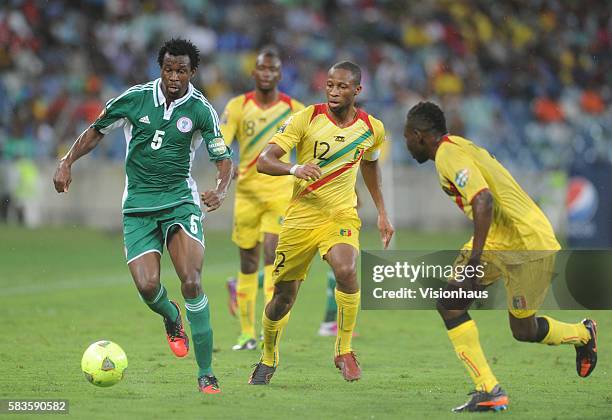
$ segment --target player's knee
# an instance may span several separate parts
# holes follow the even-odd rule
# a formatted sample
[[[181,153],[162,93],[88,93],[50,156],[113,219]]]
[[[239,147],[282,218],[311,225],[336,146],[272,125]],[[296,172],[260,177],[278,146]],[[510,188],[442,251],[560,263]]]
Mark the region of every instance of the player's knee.
[[[201,275],[201,270],[197,268],[193,267],[175,267],[176,272],[178,276],[182,283],[191,283],[198,282],[199,284]]]
[[[259,257],[259,253],[254,249],[247,252],[241,250],[240,259],[240,269],[242,273],[249,274],[257,272],[258,268]]]
[[[270,320],[277,321],[284,317],[291,309],[293,305],[293,300],[284,299],[277,297],[271,300],[268,304],[265,309],[265,314]]]
[[[279,306],[286,308],[291,308],[293,305],[295,301],[295,296],[294,296],[287,294],[279,294],[276,299]]]
[[[274,312],[282,316],[290,310],[295,302],[296,296],[290,293],[285,293],[281,292],[274,295],[270,303],[273,305]]]
[[[445,298],[439,298],[436,302],[436,307],[441,316],[446,319],[450,317],[456,316],[457,313],[461,313],[466,311],[469,306],[469,303],[461,299]]]
[[[460,293],[455,293],[461,290],[461,286],[449,283],[445,288],[445,292],[448,292],[446,297],[442,296],[436,300],[436,308],[444,320],[454,318],[466,312],[472,304],[473,299],[460,297]]]
[[[258,262],[255,258],[251,258],[247,257],[248,258],[242,258],[240,265],[241,267],[241,272],[247,274],[255,273],[257,271],[258,267]]]
[[[181,280],[182,286],[181,286],[184,297],[193,298],[197,297],[201,291],[200,271],[194,271],[189,273],[184,273],[180,276]]]
[[[334,267],[334,273],[336,278],[336,282],[341,286],[356,280],[356,271],[354,263],[344,263],[338,265]]]
[[[436,301],[436,308],[438,312],[443,319],[447,319],[449,316],[450,315],[448,310],[444,305],[441,298]]]
[[[447,299],[439,298],[436,302],[436,308],[438,312],[442,318],[445,322],[449,321],[463,317],[467,314],[467,307],[470,305],[459,305],[454,301],[450,301]]]
[[[159,276],[149,276],[151,277],[140,278],[136,280],[136,284],[139,292],[142,297],[146,299],[150,299],[154,298],[157,293],[159,288],[160,282]]]

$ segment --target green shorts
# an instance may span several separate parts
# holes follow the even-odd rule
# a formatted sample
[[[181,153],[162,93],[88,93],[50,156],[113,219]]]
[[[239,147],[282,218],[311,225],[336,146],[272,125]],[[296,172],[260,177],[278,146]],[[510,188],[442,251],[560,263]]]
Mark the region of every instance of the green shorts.
[[[167,241],[168,236],[181,227],[185,233],[204,247],[202,227],[202,210],[193,203],[184,203],[178,206],[154,212],[127,214],[123,215],[125,253],[128,264],[137,258],[147,253],[154,252],[162,254],[164,245]]]

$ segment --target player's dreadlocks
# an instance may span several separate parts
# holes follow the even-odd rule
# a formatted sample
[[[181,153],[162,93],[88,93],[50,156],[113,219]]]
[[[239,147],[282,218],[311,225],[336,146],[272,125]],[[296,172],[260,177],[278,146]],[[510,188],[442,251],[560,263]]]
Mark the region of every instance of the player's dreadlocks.
[[[420,102],[411,108],[407,116],[407,120],[411,125],[424,131],[434,130],[440,134],[444,134],[447,133],[446,123],[444,113],[437,105],[432,102],[426,101],[428,102]]]
[[[189,56],[191,68],[193,70],[197,69],[200,59],[200,50],[192,43],[190,41],[178,38],[177,39],[173,38],[173,39],[166,41],[159,51],[158,56],[158,63],[161,69],[163,64],[163,60],[166,53],[174,56],[187,55]]]

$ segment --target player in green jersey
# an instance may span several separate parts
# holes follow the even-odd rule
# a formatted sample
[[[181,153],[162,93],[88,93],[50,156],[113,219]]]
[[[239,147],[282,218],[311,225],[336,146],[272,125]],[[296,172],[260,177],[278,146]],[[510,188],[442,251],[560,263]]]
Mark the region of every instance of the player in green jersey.
[[[199,64],[199,51],[191,42],[180,39],[172,39],[164,44],[157,55],[162,77],[148,83],[132,87],[108,102],[97,120],[79,136],[69,151],[59,162],[54,178],[55,190],[60,193],[68,192],[71,181],[71,166],[78,159],[92,150],[110,130],[123,127],[127,145],[125,164],[126,182],[123,198],[124,241],[127,263],[139,293],[149,308],[163,317],[168,343],[176,356],[185,357],[189,349],[189,340],[185,333],[179,306],[168,299],[166,290],[160,282],[160,257],[165,243],[181,283],[181,289],[192,334],[192,341],[198,366],[198,385],[201,392],[209,394],[219,393],[220,389],[211,367],[213,342],[208,301],[202,290],[200,279],[204,250],[200,201],[211,211],[218,209],[226,195],[232,172],[231,154],[223,141],[216,112],[203,95],[190,82]],[[218,170],[215,188],[199,194],[191,174],[191,167],[196,150],[204,141],[210,159],[216,164]]]

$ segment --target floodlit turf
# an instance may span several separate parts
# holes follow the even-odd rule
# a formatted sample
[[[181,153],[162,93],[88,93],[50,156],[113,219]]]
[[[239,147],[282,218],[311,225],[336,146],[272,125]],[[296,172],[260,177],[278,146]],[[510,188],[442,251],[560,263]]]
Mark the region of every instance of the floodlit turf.
[[[224,394],[207,397],[197,392],[193,353],[187,359],[175,359],[166,343],[161,319],[140,301],[123,260],[122,237],[81,228],[29,230],[0,227],[0,398],[69,398],[71,415],[80,418],[291,418],[448,418],[450,408],[463,402],[472,385],[451,348],[441,321],[433,311],[361,311],[354,345],[363,369],[363,379],[356,383],[345,383],[333,365],[333,339],[315,336],[324,311],[325,266],[317,261],[303,286],[281,344],[281,364],[269,387],[252,387],[246,383],[260,351],[233,352],[229,349],[238,335],[238,321],[228,315],[224,282],[236,270],[237,252],[231,245],[228,233],[208,233],[203,282],[210,300],[215,339],[214,367]],[[574,321],[591,314],[599,323],[599,365],[590,378],[582,379],[576,376],[573,347],[516,343],[512,338],[504,311],[475,311],[471,314],[479,326],[482,345],[497,377],[510,396],[510,410],[500,416],[516,418],[608,418],[612,412],[611,366],[607,351],[612,345],[612,312],[551,312],[559,320]],[[90,343],[105,338],[119,343],[128,355],[129,367],[124,381],[110,389],[97,388],[88,383],[80,371],[80,356]],[[397,249],[454,249],[466,239],[466,234],[427,234],[402,231],[397,234]],[[179,298],[179,283],[167,258],[163,260],[162,278],[172,298]],[[376,233],[363,234],[363,248],[378,249]]]

